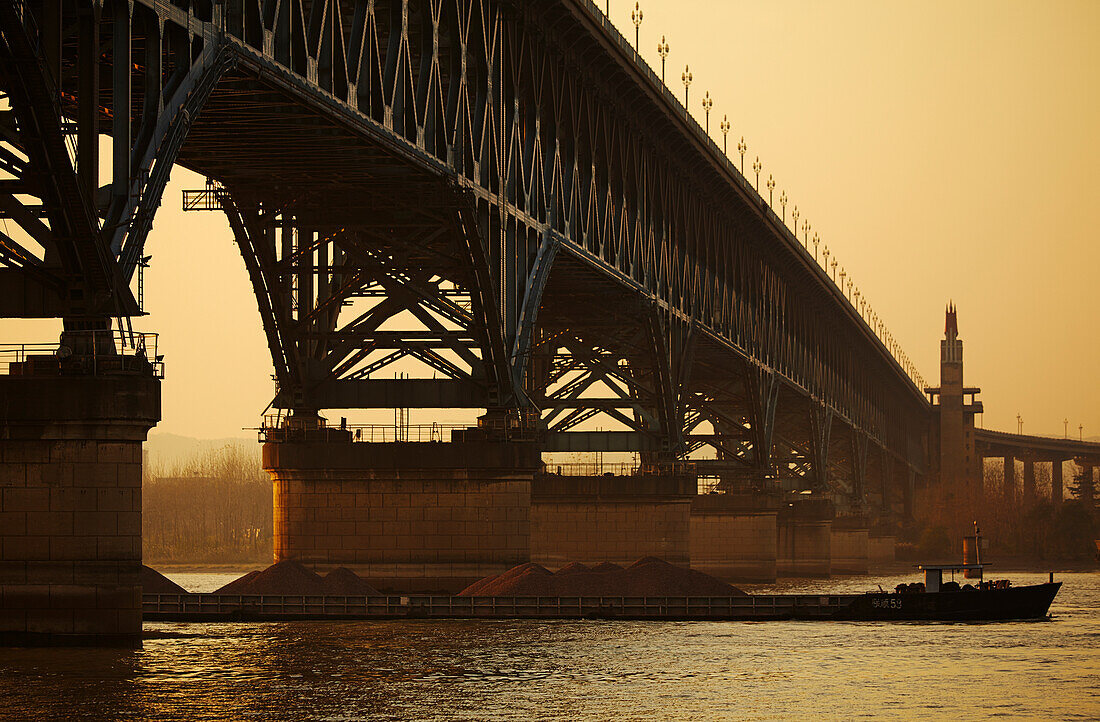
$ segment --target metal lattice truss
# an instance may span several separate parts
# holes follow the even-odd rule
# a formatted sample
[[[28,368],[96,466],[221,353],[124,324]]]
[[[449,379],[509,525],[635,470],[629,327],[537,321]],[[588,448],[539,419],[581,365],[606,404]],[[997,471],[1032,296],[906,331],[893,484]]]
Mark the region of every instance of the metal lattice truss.
[[[797,478],[817,488],[837,483],[863,495],[898,468],[921,471],[929,410],[923,395],[841,292],[592,3],[585,0],[132,0],[67,0],[58,4],[26,1],[3,11],[5,51],[15,58],[28,16],[42,22],[38,77],[59,77],[58,133],[75,127],[81,201],[96,212],[102,272],[128,284],[171,164],[185,165],[218,183],[191,201],[226,212],[254,285],[279,384],[276,404],[295,409],[418,405],[540,409],[548,429],[547,448],[620,448],[677,458],[709,446],[719,472]],[[5,241],[3,263],[31,285],[51,265],[83,270],[96,264],[59,263]],[[115,138],[112,181],[100,190],[91,158],[100,132]],[[14,109],[29,100],[29,83],[6,71],[4,83]],[[389,365],[412,358],[435,378],[395,379]],[[6,217],[26,216],[27,202],[13,189]],[[619,430],[598,437],[583,428],[598,416]],[[24,146],[49,144],[27,134],[33,123],[15,114]],[[0,160],[25,175],[26,158]],[[51,314],[77,313],[65,300]],[[79,205],[59,194],[53,204]]]

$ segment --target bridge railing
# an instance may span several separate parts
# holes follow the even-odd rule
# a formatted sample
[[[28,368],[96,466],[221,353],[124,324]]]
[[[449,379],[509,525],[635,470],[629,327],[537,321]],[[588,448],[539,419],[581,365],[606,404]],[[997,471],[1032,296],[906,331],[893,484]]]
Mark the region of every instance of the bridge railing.
[[[819,241],[816,233],[812,242],[809,236],[809,225],[804,225],[804,237],[799,239],[797,205],[793,214],[794,230],[789,226],[786,219],[786,205],[782,197],[783,209],[782,216],[774,210],[774,184],[770,188],[767,200],[759,189],[762,166],[753,166],[756,173],[756,186],[744,174],[744,148],[741,149],[741,167],[739,167],[709,132],[702,127],[691,111],[649,64],[634,45],[618,30],[601,5],[593,0],[583,0],[591,15],[598,20],[624,53],[633,56],[636,65],[648,78],[651,84],[662,91],[670,107],[678,111],[685,119],[691,132],[706,145],[713,156],[722,160],[729,175],[765,214],[775,229],[780,231],[792,248],[798,250],[820,270],[823,278],[836,290],[839,297],[863,323],[880,344],[882,349],[897,365],[922,395],[926,386],[924,378],[859,290],[851,276],[841,267],[838,280],[837,268],[840,264],[826,245],[824,255],[818,253]],[[834,258],[830,270],[829,256]]]
[[[13,376],[36,375],[104,375],[109,374],[150,375],[156,378],[164,378],[164,359],[158,352],[158,334],[111,330],[64,332],[59,343],[41,343],[0,344],[0,373]]]
[[[287,423],[288,418],[280,415],[267,415],[263,426],[257,430],[260,443],[271,442],[336,441],[382,443],[403,442],[415,443],[451,441],[451,432],[470,429],[470,424],[449,424],[437,423],[414,425],[376,424],[342,424],[330,427],[323,418],[319,425],[308,427]]]

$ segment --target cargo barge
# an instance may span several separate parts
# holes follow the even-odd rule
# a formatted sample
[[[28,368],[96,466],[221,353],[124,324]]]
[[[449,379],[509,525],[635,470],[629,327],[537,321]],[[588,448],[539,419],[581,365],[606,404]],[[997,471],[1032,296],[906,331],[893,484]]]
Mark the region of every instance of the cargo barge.
[[[582,619],[739,621],[797,620],[940,621],[1031,620],[1044,619],[1061,582],[1019,587],[990,583],[982,588],[957,591],[933,587],[926,576],[926,585],[909,585],[905,591],[852,594],[754,595],[731,597],[508,597],[241,595],[209,594],[147,594],[142,597],[144,621],[176,622],[350,620],[423,619]],[[926,574],[939,575],[949,567],[925,567]]]

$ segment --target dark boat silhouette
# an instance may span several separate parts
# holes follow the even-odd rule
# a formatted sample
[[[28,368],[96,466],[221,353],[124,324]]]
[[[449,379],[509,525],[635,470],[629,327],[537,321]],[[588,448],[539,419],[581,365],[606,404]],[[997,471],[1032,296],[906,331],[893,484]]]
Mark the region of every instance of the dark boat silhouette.
[[[900,585],[895,592],[871,592],[855,597],[852,602],[839,610],[836,618],[856,620],[991,621],[1018,620],[1037,620],[1047,618],[1049,608],[1062,584],[1050,578],[1050,582],[1035,585],[1013,586],[1006,580],[960,585],[954,581],[943,582],[944,571],[977,572],[981,580],[984,564],[924,565],[917,567],[925,572],[924,584]]]

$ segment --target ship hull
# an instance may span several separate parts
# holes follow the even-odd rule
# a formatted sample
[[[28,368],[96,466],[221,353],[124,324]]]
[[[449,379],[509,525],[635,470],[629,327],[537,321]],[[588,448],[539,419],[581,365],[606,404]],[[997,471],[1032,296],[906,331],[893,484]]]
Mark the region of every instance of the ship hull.
[[[853,602],[838,611],[836,619],[896,621],[902,620],[949,621],[982,621],[1035,620],[1047,618],[1050,605],[1061,586],[1061,582],[1000,589],[922,593],[870,593],[856,597]]]

